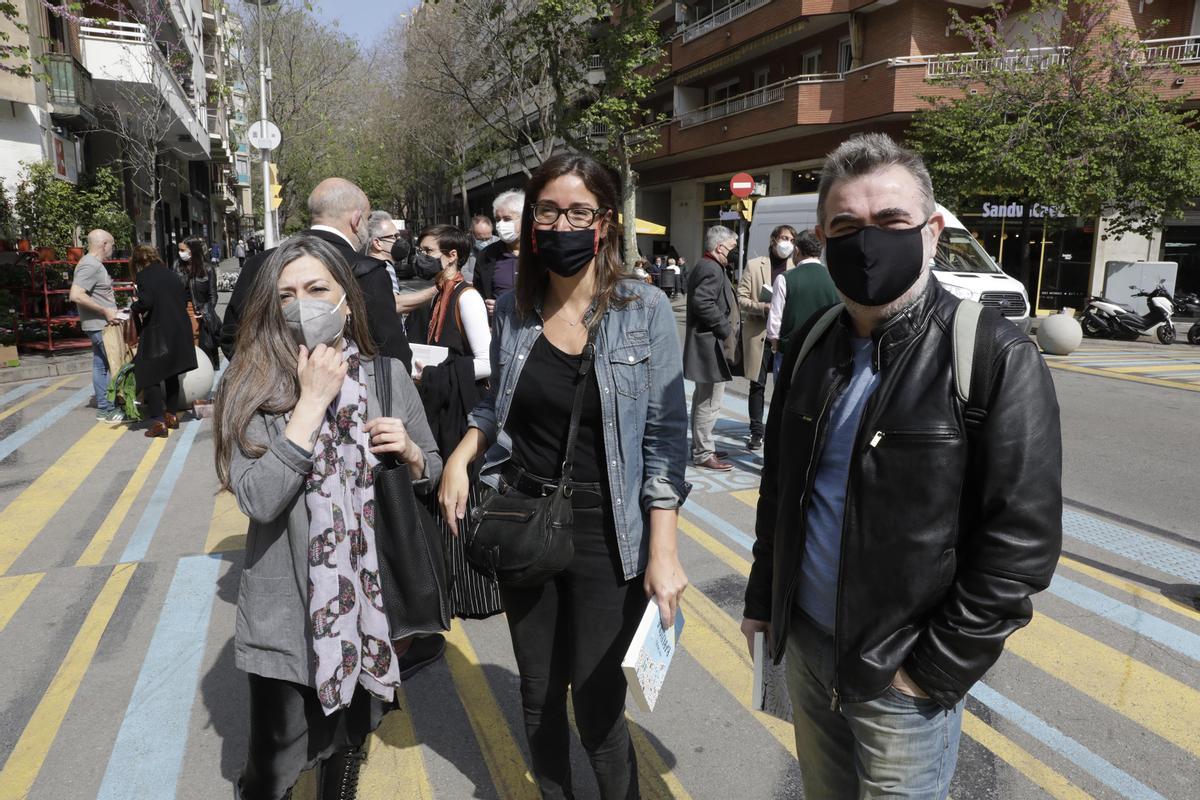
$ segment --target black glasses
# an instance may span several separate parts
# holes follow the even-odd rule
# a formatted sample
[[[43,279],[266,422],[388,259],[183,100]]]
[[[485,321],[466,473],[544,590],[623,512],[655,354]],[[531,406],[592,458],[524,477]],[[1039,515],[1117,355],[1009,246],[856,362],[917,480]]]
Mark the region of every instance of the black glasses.
[[[566,215],[567,222],[571,227],[583,229],[591,226],[597,217],[608,211],[605,207],[591,208],[579,206],[574,206],[568,209],[563,209],[550,202],[540,201],[532,205],[533,219],[537,224],[546,225],[554,225],[562,215]]]

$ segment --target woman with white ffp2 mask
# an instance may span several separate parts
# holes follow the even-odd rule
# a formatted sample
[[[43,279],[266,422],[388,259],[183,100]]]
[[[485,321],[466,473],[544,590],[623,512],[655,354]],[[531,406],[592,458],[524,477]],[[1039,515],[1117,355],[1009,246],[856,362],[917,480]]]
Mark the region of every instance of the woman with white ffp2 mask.
[[[523,211],[525,203],[524,193],[519,191],[506,191],[497,196],[493,204],[496,234],[499,240],[480,251],[476,259],[474,283],[484,299],[489,315],[493,315],[496,301],[515,288],[517,279]]]

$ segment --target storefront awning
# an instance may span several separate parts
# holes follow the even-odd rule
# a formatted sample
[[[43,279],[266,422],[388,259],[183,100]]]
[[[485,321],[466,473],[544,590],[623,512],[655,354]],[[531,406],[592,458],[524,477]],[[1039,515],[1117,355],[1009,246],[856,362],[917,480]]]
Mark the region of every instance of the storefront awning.
[[[635,219],[635,232],[639,235],[650,235],[665,236],[667,233],[667,227],[662,225],[641,219]],[[623,223],[623,215],[619,215],[618,219]]]

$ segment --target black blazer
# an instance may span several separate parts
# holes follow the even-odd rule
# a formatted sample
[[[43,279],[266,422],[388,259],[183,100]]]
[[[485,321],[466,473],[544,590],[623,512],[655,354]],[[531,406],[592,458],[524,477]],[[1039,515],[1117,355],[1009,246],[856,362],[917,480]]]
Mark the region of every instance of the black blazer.
[[[190,321],[187,314],[185,289],[168,267],[160,263],[141,269],[136,276],[138,298],[131,306],[139,332],[138,348],[134,357],[134,368],[137,385],[142,388],[160,383],[169,378],[196,369],[197,363]]]
[[[732,380],[732,371],[726,353],[726,340],[738,333],[733,328],[732,318],[736,305],[735,294],[722,266],[705,256],[696,264],[689,276],[687,287],[686,328],[684,343],[684,377],[692,381],[710,383]]]
[[[496,261],[507,250],[507,245],[502,241],[496,241],[476,253],[473,283],[484,299],[496,299],[493,284]]]
[[[355,251],[341,236],[327,231],[308,229],[299,234],[320,238],[335,247],[351,266],[365,296],[367,308],[367,322],[372,336],[383,355],[399,359],[411,370],[412,356],[399,315],[395,312],[395,303],[390,280],[384,262],[368,258]],[[240,317],[253,281],[272,249],[256,254],[245,261],[227,307],[221,331],[221,348],[229,360],[233,358]],[[363,259],[374,263],[359,265]]]

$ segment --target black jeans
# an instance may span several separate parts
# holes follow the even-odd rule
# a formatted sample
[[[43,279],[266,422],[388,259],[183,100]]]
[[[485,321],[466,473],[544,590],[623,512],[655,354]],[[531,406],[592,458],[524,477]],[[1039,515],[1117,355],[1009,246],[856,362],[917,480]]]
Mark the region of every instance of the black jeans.
[[[143,398],[145,402],[149,419],[160,421],[164,420],[164,413],[169,403],[172,408],[178,408],[180,404],[180,376],[176,375],[168,378],[163,382],[144,387],[143,392]]]
[[[500,588],[520,674],[522,702],[526,732],[532,756],[532,769],[543,798],[558,800],[573,798],[566,696],[570,685],[577,728],[604,800],[624,800],[640,797],[635,753],[624,713],[627,685],[620,664],[647,604],[640,577],[624,581],[609,507],[574,510],[574,558],[567,569],[542,586],[528,589]]]
[[[750,435],[764,436],[765,431],[763,420],[765,403],[765,393],[768,376],[772,371],[774,356],[769,346],[764,342],[763,356],[757,380],[751,379],[748,400],[748,410]]]

